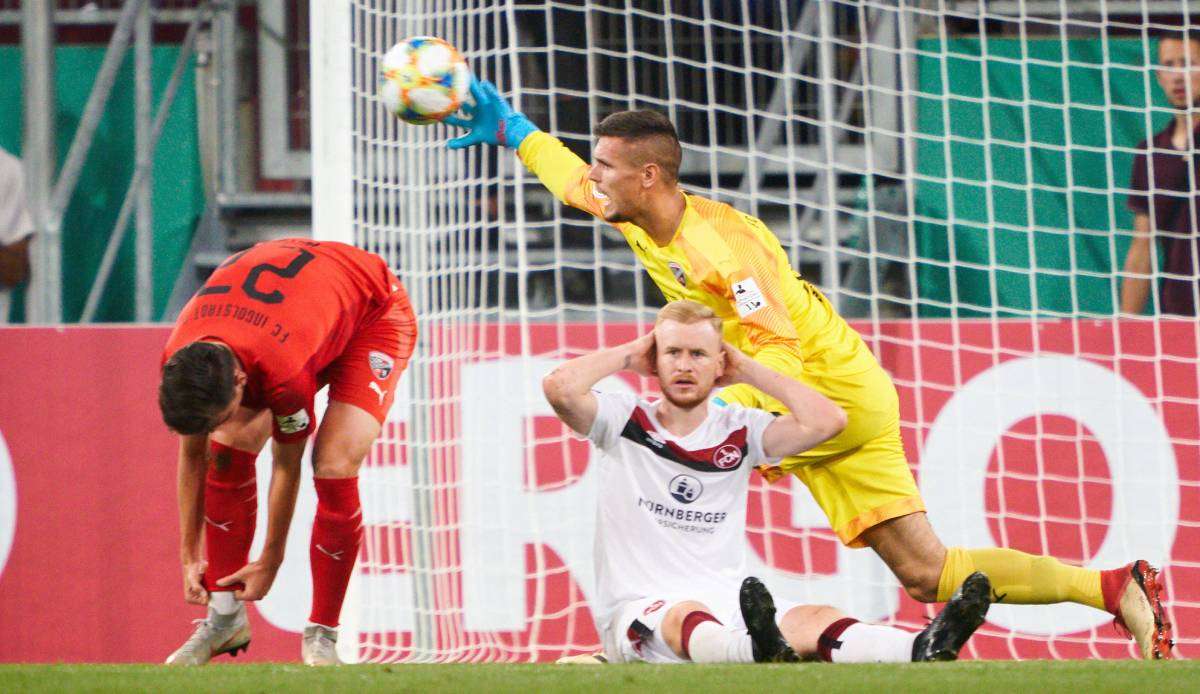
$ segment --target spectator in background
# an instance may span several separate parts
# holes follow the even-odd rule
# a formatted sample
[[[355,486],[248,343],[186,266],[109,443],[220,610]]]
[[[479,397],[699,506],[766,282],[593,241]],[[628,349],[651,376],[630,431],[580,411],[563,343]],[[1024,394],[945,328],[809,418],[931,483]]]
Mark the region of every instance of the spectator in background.
[[[34,228],[26,203],[23,167],[19,159],[0,147],[0,325],[8,323],[11,288],[26,281],[30,275],[29,244]]]
[[[1121,297],[1121,313],[1142,314],[1150,293],[1154,249],[1151,239],[1156,237],[1164,259],[1158,306],[1162,314],[1196,315],[1198,304],[1196,293],[1200,285],[1197,257],[1200,225],[1200,172],[1196,158],[1200,120],[1200,32],[1189,34],[1173,30],[1162,35],[1158,47],[1157,81],[1176,114],[1153,139],[1141,143],[1133,164],[1128,205],[1135,215],[1134,236],[1125,258]]]

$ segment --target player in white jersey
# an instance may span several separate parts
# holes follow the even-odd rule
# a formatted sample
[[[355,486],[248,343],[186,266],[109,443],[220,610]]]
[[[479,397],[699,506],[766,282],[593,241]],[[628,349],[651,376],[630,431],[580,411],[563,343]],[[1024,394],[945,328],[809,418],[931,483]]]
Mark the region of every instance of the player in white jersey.
[[[755,361],[721,339],[720,319],[701,303],[674,301],[660,310],[654,331],[633,342],[570,360],[546,377],[542,387],[559,417],[575,431],[586,435],[602,453],[595,553],[597,593],[595,614],[607,658],[615,661],[684,662],[789,662],[803,658],[847,662],[891,662],[953,659],[987,614],[990,586],[984,574],[973,574],[937,617],[920,633],[861,623],[828,606],[789,605],[777,612],[766,586],[747,574],[745,520],[750,470],[811,448],[843,430],[847,415],[822,394]],[[786,404],[788,413],[777,417],[763,410],[709,404],[713,388],[743,381]],[[601,393],[591,390],[597,382],[623,369],[658,379],[664,398],[653,402],[628,394]]]

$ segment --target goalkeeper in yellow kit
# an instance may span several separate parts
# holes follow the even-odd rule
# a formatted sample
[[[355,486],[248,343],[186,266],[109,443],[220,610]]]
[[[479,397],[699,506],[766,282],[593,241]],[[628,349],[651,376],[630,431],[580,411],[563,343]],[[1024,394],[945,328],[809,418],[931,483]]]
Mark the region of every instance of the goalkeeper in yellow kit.
[[[668,302],[687,298],[708,306],[724,321],[724,337],[759,362],[807,384],[840,405],[849,415],[845,431],[811,450],[783,460],[777,468],[761,470],[769,481],[790,472],[803,480],[844,545],[873,548],[914,598],[923,602],[946,601],[968,575],[980,570],[990,578],[996,601],[1021,604],[1075,602],[1108,611],[1133,634],[1144,658],[1170,658],[1170,627],[1165,618],[1157,570],[1142,560],[1108,571],[1086,569],[1007,548],[946,548],[934,533],[906,459],[900,437],[898,397],[893,383],[857,333],[840,317],[819,290],[797,275],[774,234],[759,220],[728,205],[685,192],[677,184],[682,151],[674,127],[664,115],[654,111],[624,111],[607,116],[593,131],[596,138],[591,166],[509,106],[490,82],[473,83],[474,104],[464,107],[468,118],[450,117],[445,122],[470,130],[448,144],[453,150],[485,142],[515,149],[521,161],[560,201],[599,217],[619,229]],[[783,405],[755,389],[741,383],[721,391],[719,400],[779,413]]]

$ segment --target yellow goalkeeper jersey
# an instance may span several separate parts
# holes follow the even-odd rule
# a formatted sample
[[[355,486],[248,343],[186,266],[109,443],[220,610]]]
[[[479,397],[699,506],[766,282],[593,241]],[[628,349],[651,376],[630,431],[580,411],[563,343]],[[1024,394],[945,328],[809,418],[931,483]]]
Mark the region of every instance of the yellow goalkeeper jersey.
[[[785,374],[798,375],[803,371],[812,376],[845,376],[880,368],[876,360],[859,335],[837,313],[818,289],[798,276],[778,240],[762,221],[721,202],[685,193],[686,209],[674,236],[668,245],[659,247],[643,229],[631,223],[615,224],[668,301],[688,299],[707,305],[724,321],[724,338],[761,362]],[[595,196],[587,164],[551,134],[539,131],[526,136],[517,153],[525,165],[561,202],[601,217],[601,201]]]

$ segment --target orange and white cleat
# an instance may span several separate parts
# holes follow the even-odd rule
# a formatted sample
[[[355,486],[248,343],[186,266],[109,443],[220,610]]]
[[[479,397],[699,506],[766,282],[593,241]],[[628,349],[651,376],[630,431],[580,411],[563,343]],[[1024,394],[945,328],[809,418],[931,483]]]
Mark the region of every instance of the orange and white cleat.
[[[1106,609],[1115,616],[1115,624],[1136,641],[1144,659],[1170,659],[1174,641],[1162,602],[1164,592],[1159,580],[1159,571],[1144,560],[1137,560],[1122,568],[1102,572],[1102,587]]]

